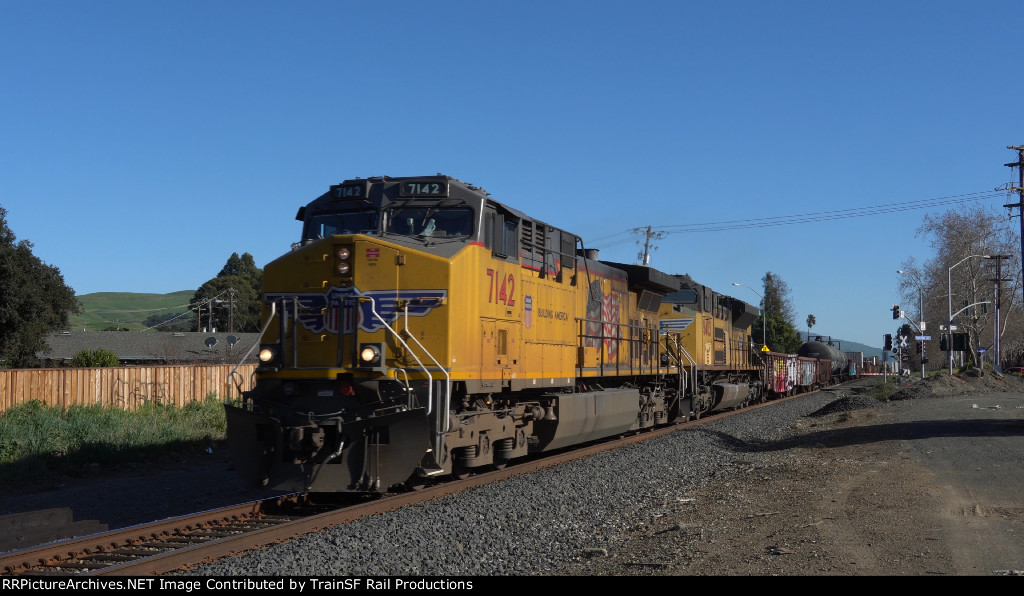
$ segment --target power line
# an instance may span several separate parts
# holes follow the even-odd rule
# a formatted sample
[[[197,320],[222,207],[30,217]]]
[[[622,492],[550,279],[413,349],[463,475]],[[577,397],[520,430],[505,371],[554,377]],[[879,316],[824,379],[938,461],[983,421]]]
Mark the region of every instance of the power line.
[[[872,216],[914,210],[935,208],[948,205],[994,198],[1001,198],[1006,194],[1002,188],[991,191],[983,191],[900,203],[879,205],[770,217],[658,226],[650,226],[625,230],[590,241],[591,244],[600,243],[605,248],[624,243],[629,239],[628,235],[640,232],[665,234],[676,233],[700,233],[811,223]],[[608,243],[601,243],[602,238],[610,240],[623,235],[628,236],[624,239]]]
[[[1005,194],[994,191],[979,192],[925,200],[913,201],[901,204],[889,204],[801,214],[726,221],[660,226],[655,228],[669,233],[682,232],[704,232],[788,225],[845,219],[936,207],[945,205],[1001,197]]]

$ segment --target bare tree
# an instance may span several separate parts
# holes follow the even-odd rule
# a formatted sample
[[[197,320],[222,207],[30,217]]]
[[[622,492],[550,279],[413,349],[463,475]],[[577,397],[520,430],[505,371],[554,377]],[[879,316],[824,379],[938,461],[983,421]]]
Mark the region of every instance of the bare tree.
[[[914,313],[918,311],[918,288],[923,289],[924,311],[917,320],[928,320],[945,325],[949,315],[979,302],[993,303],[998,273],[1002,275],[1000,298],[1000,344],[1013,345],[1020,343],[1023,330],[1019,295],[1021,285],[1019,245],[1020,239],[1007,218],[996,209],[974,203],[963,205],[939,214],[925,216],[916,236],[928,238],[936,255],[919,266],[913,258],[906,260],[903,267],[910,275],[901,276],[898,282],[902,298]],[[994,307],[969,307],[955,317],[954,323],[961,332],[968,332],[970,355],[976,354],[978,347],[992,345],[994,338]],[[996,266],[998,260],[980,258],[995,255],[1007,256]],[[931,328],[938,334],[938,324]]]

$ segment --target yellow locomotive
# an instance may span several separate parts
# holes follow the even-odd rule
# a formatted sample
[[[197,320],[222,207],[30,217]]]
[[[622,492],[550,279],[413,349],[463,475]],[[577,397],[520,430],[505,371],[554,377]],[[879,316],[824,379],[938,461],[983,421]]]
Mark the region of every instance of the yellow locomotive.
[[[714,409],[739,406],[763,396],[760,368],[750,360],[750,327],[757,309],[688,280],[646,267],[603,262],[576,235],[537,220],[492,199],[484,190],[447,176],[349,179],[298,210],[297,219],[303,222],[302,240],[264,268],[265,324],[254,388],[226,407],[229,439],[241,475],[277,491],[334,492],[383,492],[398,486],[416,487],[433,476],[462,475],[481,467],[499,466],[528,453],[548,451],[695,416]]]

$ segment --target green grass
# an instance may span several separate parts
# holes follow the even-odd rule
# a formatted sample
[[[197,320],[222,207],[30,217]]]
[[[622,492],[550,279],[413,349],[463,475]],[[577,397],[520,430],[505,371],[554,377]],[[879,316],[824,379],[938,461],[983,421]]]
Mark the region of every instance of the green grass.
[[[884,379],[877,377],[873,377],[876,381],[865,394],[866,395],[882,402],[887,402],[891,400],[894,395],[903,389],[910,383],[921,380],[919,376],[911,379],[904,378],[901,382],[895,375],[889,375]]]
[[[158,294],[119,292],[100,292],[76,296],[82,306],[82,314],[69,316],[72,331],[99,331],[112,327],[140,331],[144,329],[142,321],[153,315],[162,315],[168,313],[183,313],[187,311],[189,300],[193,297],[195,290],[185,290],[166,294]]]
[[[106,469],[151,461],[186,452],[199,452],[225,436],[226,423],[222,404],[212,395],[203,402],[197,401],[178,407],[147,403],[135,411],[99,406],[73,406],[65,411],[34,401],[14,407],[0,415],[0,482],[43,481],[52,476],[79,475],[97,467]]]

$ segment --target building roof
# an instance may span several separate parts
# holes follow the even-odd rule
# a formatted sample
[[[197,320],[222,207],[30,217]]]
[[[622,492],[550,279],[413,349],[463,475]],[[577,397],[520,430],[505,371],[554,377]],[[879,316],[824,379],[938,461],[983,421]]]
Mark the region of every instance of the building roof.
[[[57,362],[69,361],[82,350],[106,349],[115,353],[122,362],[129,363],[135,361],[176,363],[185,362],[198,362],[238,363],[259,341],[260,333],[146,332],[118,331],[66,331],[50,335],[47,340],[50,351],[37,353],[37,357],[44,361]],[[246,362],[256,362],[256,348],[247,355]]]

